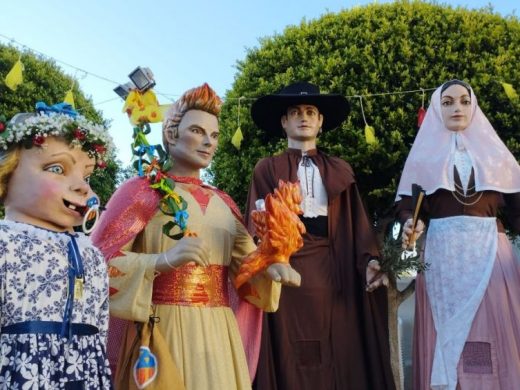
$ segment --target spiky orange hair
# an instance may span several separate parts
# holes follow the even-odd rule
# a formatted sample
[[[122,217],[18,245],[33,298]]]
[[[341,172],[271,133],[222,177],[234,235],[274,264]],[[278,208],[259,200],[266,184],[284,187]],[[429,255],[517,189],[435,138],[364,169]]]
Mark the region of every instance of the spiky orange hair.
[[[216,116],[220,114],[222,104],[222,100],[208,84],[204,83],[203,85],[186,91],[169,109],[166,114],[163,123],[163,133],[166,128],[174,128],[178,126],[185,113],[190,110],[199,110],[204,111]]]

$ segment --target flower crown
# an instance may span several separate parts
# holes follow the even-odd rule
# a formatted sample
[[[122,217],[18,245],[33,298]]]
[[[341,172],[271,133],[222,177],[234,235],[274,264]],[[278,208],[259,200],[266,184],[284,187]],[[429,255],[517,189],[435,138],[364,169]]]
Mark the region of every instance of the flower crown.
[[[22,113],[15,115],[7,125],[0,123],[0,149],[7,150],[11,145],[21,144],[28,148],[35,146],[44,146],[46,138],[50,136],[63,137],[70,143],[71,147],[78,147],[87,152],[90,158],[95,158],[98,166],[102,168],[106,165],[103,158],[114,151],[114,145],[111,137],[103,126],[93,123],[77,113],[69,104],[61,103],[50,107],[39,101],[36,105],[36,113]]]

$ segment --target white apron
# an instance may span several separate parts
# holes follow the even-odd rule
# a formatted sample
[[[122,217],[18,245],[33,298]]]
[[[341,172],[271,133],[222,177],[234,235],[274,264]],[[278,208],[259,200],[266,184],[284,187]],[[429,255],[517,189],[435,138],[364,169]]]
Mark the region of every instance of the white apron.
[[[455,390],[457,383],[457,366],[474,318],[489,282],[497,251],[498,232],[495,218],[483,217],[458,216],[430,220],[425,249],[425,261],[430,267],[425,271],[426,289],[432,309],[432,314],[437,335],[431,378],[431,388],[437,390]]]

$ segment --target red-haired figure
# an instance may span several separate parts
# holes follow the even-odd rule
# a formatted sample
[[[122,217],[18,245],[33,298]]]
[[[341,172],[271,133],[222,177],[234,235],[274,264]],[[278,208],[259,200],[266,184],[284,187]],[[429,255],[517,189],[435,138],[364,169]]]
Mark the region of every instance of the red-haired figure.
[[[257,309],[237,297],[228,281],[234,274],[243,258],[256,248],[242,221],[238,209],[228,195],[202,182],[199,171],[210,164],[218,143],[221,100],[208,85],[204,84],[185,93],[169,110],[163,123],[163,142],[172,164],[166,175],[175,181],[175,191],[187,204],[187,228],[189,233],[177,241],[163,234],[163,226],[172,217],[159,210],[160,193],[150,187],[149,181],[140,177],[131,179],[121,186],[109,202],[94,239],[108,258],[111,277],[111,315],[128,321],[119,342],[122,347],[118,362],[117,383],[126,383],[130,388],[154,377],[155,370],[149,363],[158,358],[158,388],[213,389],[247,389],[252,386],[244,346],[249,350],[258,350],[257,330],[260,317]],[[295,285],[299,284],[299,276],[288,264],[274,264],[252,281],[256,295],[247,298],[258,308],[270,311],[277,309],[280,290],[280,282]],[[141,350],[140,354],[147,358],[135,365],[134,351],[127,347],[135,338],[135,323],[147,324],[150,317],[154,317],[153,341],[160,335],[168,352],[158,357],[151,344],[150,350]],[[175,368],[161,371],[166,358]],[[120,332],[114,326],[114,333]]]

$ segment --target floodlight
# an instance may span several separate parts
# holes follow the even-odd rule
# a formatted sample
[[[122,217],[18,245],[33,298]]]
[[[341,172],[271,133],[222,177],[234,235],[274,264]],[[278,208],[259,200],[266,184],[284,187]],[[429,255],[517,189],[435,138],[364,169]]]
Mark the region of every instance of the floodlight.
[[[114,92],[120,96],[123,100],[127,100],[126,99],[129,94],[131,90],[135,88],[135,86],[133,83],[129,82],[118,86],[115,88],[114,87]]]
[[[149,68],[138,67],[134,70],[128,76],[135,85],[136,88],[142,93],[155,86],[155,81],[153,77],[153,74]]]

